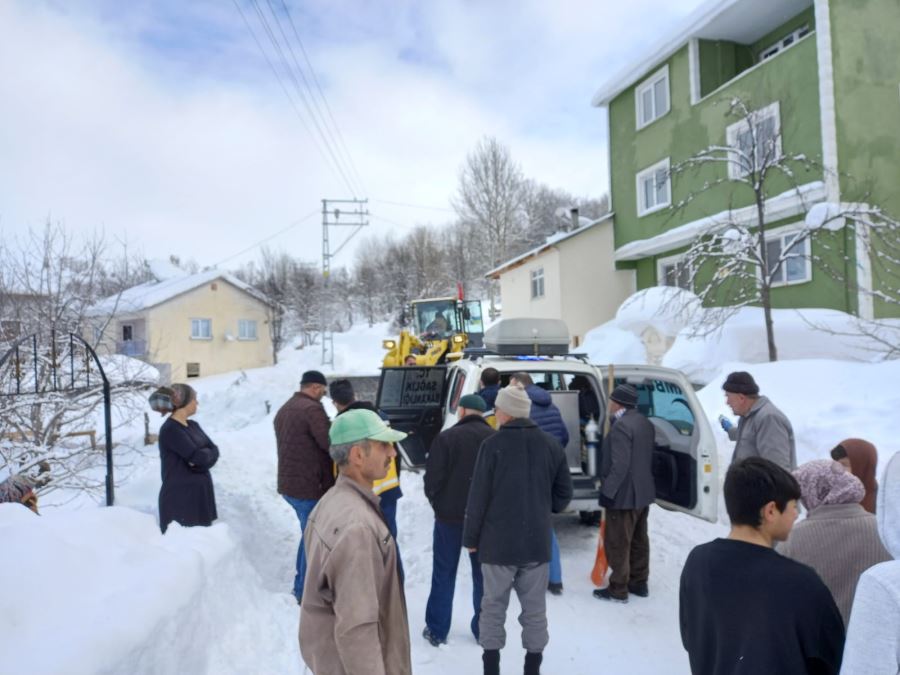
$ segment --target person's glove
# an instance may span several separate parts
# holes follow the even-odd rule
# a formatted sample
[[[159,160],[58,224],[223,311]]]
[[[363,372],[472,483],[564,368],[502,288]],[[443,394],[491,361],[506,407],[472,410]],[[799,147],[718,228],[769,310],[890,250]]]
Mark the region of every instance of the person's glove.
[[[720,415],[718,419],[722,428],[726,433],[730,431],[734,426],[733,422],[729,419],[723,415]]]
[[[601,493],[598,500],[599,501],[599,505],[605,508],[612,508],[614,505],[614,500],[611,498],[606,496]]]

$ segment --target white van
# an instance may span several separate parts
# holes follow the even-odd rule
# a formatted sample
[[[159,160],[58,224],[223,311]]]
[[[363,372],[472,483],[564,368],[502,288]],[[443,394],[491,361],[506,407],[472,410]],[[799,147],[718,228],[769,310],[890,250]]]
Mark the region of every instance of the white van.
[[[568,428],[570,441],[565,449],[574,485],[574,496],[569,509],[579,512],[584,520],[592,518],[598,509],[599,481],[596,473],[600,458],[592,454],[584,432],[589,417],[597,411],[600,436],[594,454],[600,451],[609,388],[623,382],[633,383],[639,392],[638,410],[649,418],[657,433],[652,463],[659,506],[679,511],[713,522],[717,521],[718,477],[715,439],[694,390],[683,373],[672,369],[643,365],[592,366],[584,356],[563,354],[569,339],[564,323],[554,320],[529,319],[501,321],[485,334],[485,349],[467,351],[462,358],[440,366],[388,368],[382,370],[376,404],[389,418],[393,427],[411,434],[400,446],[401,456],[410,467],[424,466],[431,442],[440,431],[456,424],[458,402],[462,395],[479,392],[482,369],[492,367],[499,371],[503,387],[515,372],[528,372],[536,384],[549,391]]]

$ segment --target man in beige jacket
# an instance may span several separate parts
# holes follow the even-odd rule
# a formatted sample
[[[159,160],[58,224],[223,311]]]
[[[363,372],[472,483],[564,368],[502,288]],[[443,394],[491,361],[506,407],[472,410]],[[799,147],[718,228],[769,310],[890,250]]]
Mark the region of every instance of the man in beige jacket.
[[[299,638],[302,657],[315,675],[410,675],[412,671],[406,602],[398,569],[397,548],[372,489],[373,481],[384,478],[396,453],[392,444],[405,438],[406,434],[393,430],[373,411],[359,409],[348,411],[335,419],[329,432],[331,457],[338,466],[340,474],[334,486],[324,496],[310,515],[304,539],[308,564],[301,608]]]

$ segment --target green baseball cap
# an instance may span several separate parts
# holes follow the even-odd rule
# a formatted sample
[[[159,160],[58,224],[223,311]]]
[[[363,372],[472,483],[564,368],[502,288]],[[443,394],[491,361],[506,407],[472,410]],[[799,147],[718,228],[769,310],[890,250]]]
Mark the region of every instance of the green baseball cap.
[[[363,409],[353,409],[337,416],[332,423],[329,432],[329,438],[332,445],[340,445],[363,440],[373,440],[385,442],[397,442],[406,438],[408,434],[393,429],[375,412]]]

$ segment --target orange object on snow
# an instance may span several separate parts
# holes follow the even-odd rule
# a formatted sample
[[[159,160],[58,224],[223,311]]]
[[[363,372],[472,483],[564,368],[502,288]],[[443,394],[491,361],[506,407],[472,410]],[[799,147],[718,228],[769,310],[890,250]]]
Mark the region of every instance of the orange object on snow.
[[[594,566],[591,572],[591,580],[596,587],[602,587],[604,580],[609,568],[604,544],[606,519],[604,518],[601,522],[599,528],[599,534],[597,550]]]

